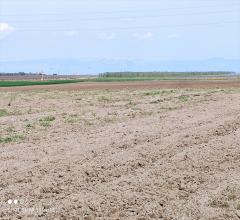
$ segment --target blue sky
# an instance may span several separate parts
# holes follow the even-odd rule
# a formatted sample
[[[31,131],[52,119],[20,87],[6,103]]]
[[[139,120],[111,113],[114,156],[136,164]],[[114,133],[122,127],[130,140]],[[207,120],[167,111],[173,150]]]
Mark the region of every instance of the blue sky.
[[[60,59],[79,59],[84,58],[93,59],[126,59],[133,60],[137,59],[152,60],[171,60],[206,59],[219,57],[229,59],[240,59],[240,0],[133,0],[40,0],[0,0],[0,61],[26,60],[55,58]]]

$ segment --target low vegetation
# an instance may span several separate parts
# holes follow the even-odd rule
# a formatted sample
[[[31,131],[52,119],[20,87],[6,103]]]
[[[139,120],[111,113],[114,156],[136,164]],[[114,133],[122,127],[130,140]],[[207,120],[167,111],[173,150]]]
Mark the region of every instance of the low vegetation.
[[[9,115],[7,111],[8,110],[2,109],[0,109],[0,117],[1,117]]]
[[[45,127],[49,127],[51,125],[51,121],[52,123],[55,119],[55,117],[53,116],[47,116],[39,120],[41,126]]]
[[[189,97],[188,95],[182,95],[178,97],[179,100],[183,102],[184,102],[188,101]]]
[[[79,122],[80,119],[78,115],[76,114],[71,114],[65,118],[65,123],[70,123],[71,124]]]
[[[162,93],[159,91],[147,91],[149,92],[145,92],[144,95],[147,96],[154,96],[159,95]]]
[[[0,144],[2,144],[14,142],[21,140],[25,139],[24,138],[22,135],[18,135],[14,134],[15,135],[4,136],[6,137],[0,137]]]
[[[0,87],[7,87],[24,86],[41,85],[47,85],[62,84],[75,83],[79,82],[83,82],[86,80],[82,80],[78,79],[80,80],[53,80],[39,81],[35,80],[37,81],[0,81]]]
[[[105,96],[100,96],[99,98],[98,96],[98,101],[101,102],[110,102],[110,98]]]

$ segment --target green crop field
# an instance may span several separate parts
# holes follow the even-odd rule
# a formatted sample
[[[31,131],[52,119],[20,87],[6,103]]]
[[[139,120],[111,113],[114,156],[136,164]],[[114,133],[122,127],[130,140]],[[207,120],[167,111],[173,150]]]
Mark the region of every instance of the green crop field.
[[[48,80],[44,81],[0,81],[0,87],[6,87],[23,86],[40,85],[49,85],[60,84],[75,83],[80,82],[84,82],[84,80]]]
[[[136,78],[130,77],[97,77],[95,78],[84,79],[74,80],[51,80],[41,81],[37,80],[33,81],[32,80],[26,81],[27,80],[21,81],[23,80],[4,81],[6,80],[0,81],[0,87],[9,87],[24,86],[43,85],[49,85],[66,84],[84,82],[118,82],[137,81],[157,80],[171,79],[173,78],[160,77],[162,78],[152,77],[134,77]]]

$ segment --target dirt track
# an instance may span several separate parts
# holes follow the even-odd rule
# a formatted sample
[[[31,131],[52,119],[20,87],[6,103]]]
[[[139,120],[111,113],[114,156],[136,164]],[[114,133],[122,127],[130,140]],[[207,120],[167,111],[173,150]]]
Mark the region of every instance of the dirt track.
[[[0,137],[22,136],[9,143],[1,143],[0,162],[0,203],[0,219],[128,219],[180,219],[184,220],[207,219],[239,219],[240,213],[240,104],[240,89],[218,89],[204,90],[186,89],[176,90],[164,89],[166,90],[76,91],[36,91],[15,93],[1,92],[0,106],[10,114],[0,117],[1,129]],[[17,199],[19,204],[7,204],[8,199]],[[43,123],[46,116],[55,116],[53,120]],[[74,87],[79,89],[80,85],[65,85],[65,89]]]
[[[131,82],[111,83],[79,83],[71,84],[57,85],[35,86],[18,87],[4,88],[0,88],[0,91],[20,91],[41,90],[71,90],[69,91],[76,90],[84,90],[113,89],[149,89],[153,88],[157,89],[157,88],[161,89],[192,88],[240,88],[240,79],[232,79],[230,80],[176,80],[154,81]]]

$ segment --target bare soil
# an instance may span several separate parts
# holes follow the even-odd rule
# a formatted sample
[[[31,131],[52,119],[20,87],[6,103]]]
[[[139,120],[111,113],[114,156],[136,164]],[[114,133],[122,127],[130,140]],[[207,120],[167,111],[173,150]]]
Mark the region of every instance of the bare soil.
[[[236,78],[237,79],[230,79],[214,80],[215,79],[208,80],[164,80],[160,81],[158,80],[154,81],[126,82],[118,82],[102,83],[96,82],[86,83],[82,83],[51,85],[37,85],[33,86],[15,87],[0,88],[0,91],[21,91],[44,90],[65,90],[69,91],[78,90],[92,90],[109,89],[113,90],[124,89],[166,89],[189,88],[201,89],[220,88],[240,88],[240,80]]]
[[[174,219],[191,220],[200,219],[223,220],[228,219],[237,220],[240,216],[240,89],[196,89],[201,83],[195,83],[194,89],[175,89],[181,85],[173,83],[171,89],[163,89],[166,82],[156,82],[156,89],[135,89],[150,86],[146,81],[128,89],[116,90],[102,90],[112,84],[102,84],[101,90],[94,90],[86,83],[87,90],[80,91],[81,84],[63,86],[65,91],[33,91],[0,92],[0,219],[106,219],[162,219],[167,220]],[[119,84],[119,88],[125,88],[125,84]]]

